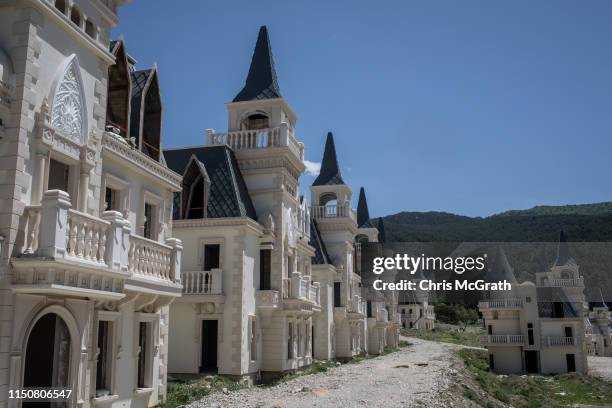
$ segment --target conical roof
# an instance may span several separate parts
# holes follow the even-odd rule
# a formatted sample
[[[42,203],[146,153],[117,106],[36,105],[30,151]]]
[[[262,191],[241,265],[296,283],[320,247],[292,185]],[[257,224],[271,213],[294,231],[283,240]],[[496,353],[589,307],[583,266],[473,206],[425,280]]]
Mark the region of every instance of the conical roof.
[[[368,206],[366,197],[364,187],[360,187],[357,210],[357,223],[359,227],[361,227],[368,223],[370,218]]]
[[[320,173],[313,183],[313,186],[324,185],[340,185],[345,184],[341,176],[338,164],[333,136],[332,132],[328,132],[324,152]]]
[[[516,284],[518,283],[514,274],[513,268],[511,266],[502,247],[498,247],[497,253],[495,259],[493,266],[491,267],[487,276],[488,282],[492,282],[505,280],[512,284]]]
[[[382,243],[386,242],[386,234],[383,219],[382,217],[378,219],[378,224],[377,228],[379,232],[378,241]]]
[[[557,248],[557,256],[555,261],[554,266],[562,266],[570,264],[575,264],[575,262],[571,255],[571,254],[565,233],[562,230],[559,235],[559,240]]]
[[[267,28],[266,26],[261,26],[245,85],[241,91],[234,98],[233,102],[237,102],[264,99],[280,98],[281,94],[277,79]]]

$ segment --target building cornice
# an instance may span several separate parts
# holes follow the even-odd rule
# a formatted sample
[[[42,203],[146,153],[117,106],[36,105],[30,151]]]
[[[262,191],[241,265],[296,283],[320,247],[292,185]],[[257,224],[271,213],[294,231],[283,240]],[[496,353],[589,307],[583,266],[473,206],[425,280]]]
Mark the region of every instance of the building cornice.
[[[191,219],[173,220],[172,225],[173,229],[179,228],[179,229],[215,227],[241,227],[252,230],[255,234],[262,235],[264,231],[263,227],[257,222],[247,217],[226,217],[224,218],[211,218]]]
[[[181,191],[182,187],[182,176],[154,160],[126,143],[118,139],[118,136],[113,136],[106,132],[103,134],[102,143],[103,153],[106,152],[120,159],[132,164],[143,173],[157,180],[162,180],[170,190],[176,192]]]

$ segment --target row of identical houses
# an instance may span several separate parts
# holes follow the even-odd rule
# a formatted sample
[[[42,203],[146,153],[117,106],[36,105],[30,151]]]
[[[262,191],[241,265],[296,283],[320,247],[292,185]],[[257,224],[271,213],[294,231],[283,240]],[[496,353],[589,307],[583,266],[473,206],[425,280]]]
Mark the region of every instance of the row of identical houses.
[[[228,105],[228,131],[207,130],[204,146],[162,150],[162,101],[157,67],[138,69],[123,40],[110,41],[110,30],[118,24],[117,10],[123,0],[19,0],[0,4],[0,208],[0,408],[32,404],[8,397],[8,391],[25,387],[62,387],[74,390],[65,406],[142,407],[158,405],[165,400],[167,372],[192,373],[211,371],[254,379],[305,366],[315,359],[347,359],[359,353],[378,353],[398,343],[400,318],[395,294],[367,291],[362,280],[361,244],[383,238],[369,216],[363,189],[356,212],[352,207],[352,190],[342,179],[331,132],[327,137],[321,172],[310,188],[310,202],[299,194],[299,178],[304,170],[304,146],[295,134],[296,114],[280,94],[267,32],[262,26],[244,88]]]
[[[528,281],[518,283],[513,270],[503,250],[499,250],[488,281],[506,280],[513,286],[510,292],[491,292],[486,294],[485,299],[479,302],[479,309],[482,314],[486,333],[480,340],[482,345],[488,349],[490,368],[499,373],[537,373],[552,374],[572,372],[586,373],[588,369],[587,355],[612,357],[612,314],[603,300],[593,304],[590,310],[584,294],[585,282],[573,257],[563,232],[561,232],[557,250],[557,256],[552,266],[543,272],[536,272],[534,282]]]

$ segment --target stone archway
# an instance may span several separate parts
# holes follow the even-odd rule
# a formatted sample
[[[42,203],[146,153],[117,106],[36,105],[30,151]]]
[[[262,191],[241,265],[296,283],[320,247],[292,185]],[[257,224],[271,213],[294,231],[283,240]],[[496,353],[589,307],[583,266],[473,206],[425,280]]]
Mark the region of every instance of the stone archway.
[[[49,388],[48,387],[70,388],[72,342],[71,334],[68,326],[62,317],[55,313],[46,313],[37,320],[30,331],[26,344],[23,383],[23,387]],[[68,406],[67,401],[52,402],[46,401],[26,402],[21,405],[28,408],[59,407]]]

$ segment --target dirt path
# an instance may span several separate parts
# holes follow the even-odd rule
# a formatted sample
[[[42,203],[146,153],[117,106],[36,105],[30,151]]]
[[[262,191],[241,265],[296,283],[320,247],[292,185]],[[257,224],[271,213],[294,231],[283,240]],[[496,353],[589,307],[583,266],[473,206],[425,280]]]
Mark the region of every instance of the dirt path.
[[[273,387],[245,389],[227,394],[216,394],[192,404],[191,407],[319,407],[437,407],[462,406],[463,398],[450,391],[453,379],[457,375],[455,358],[449,351],[460,346],[409,338],[413,346],[391,354],[353,364],[346,364],[331,369],[326,372],[299,377]]]

